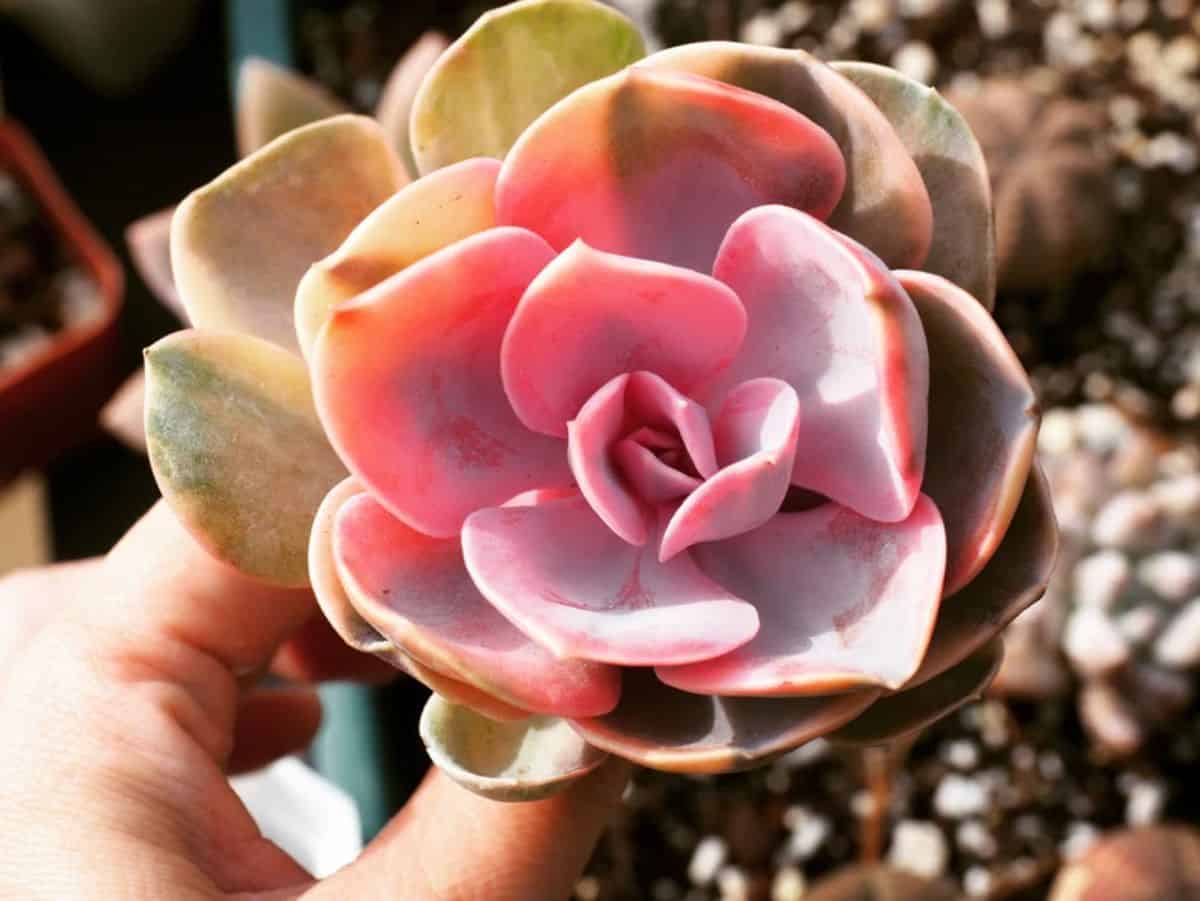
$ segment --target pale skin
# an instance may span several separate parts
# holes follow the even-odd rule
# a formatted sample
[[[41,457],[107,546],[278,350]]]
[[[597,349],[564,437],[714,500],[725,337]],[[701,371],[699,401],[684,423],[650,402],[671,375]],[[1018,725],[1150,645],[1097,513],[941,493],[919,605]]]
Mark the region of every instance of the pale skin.
[[[333,677],[377,681],[392,675],[390,667],[345,648],[319,617],[311,592],[264,587],[217,562],[197,545],[160,502],[104,558],[22,572],[0,579],[0,895],[25,899],[167,899],[411,899],[415,901],[550,901],[567,896],[622,794],[628,775],[626,766],[611,762],[552,799],[527,804],[503,804],[479,798],[432,770],[417,793],[355,863],[319,883],[261,834],[227,782],[229,773],[252,768],[307,745],[319,725],[320,707],[312,682]],[[256,689],[257,678],[268,669],[302,683],[285,690]]]

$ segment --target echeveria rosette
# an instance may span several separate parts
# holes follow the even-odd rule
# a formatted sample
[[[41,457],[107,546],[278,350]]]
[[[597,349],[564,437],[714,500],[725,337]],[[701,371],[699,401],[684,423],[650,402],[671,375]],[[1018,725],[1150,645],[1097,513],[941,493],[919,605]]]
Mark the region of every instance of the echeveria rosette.
[[[886,69],[826,66],[801,53],[718,43],[690,45],[633,62],[640,40],[625,19],[589,0],[526,0],[488,15],[435,64],[417,96],[411,131],[421,177],[400,189],[384,135],[367,120],[341,116],[290,132],[188,199],[172,225],[177,279],[197,330],[170,337],[148,351],[150,455],[164,493],[199,538],[226,560],[273,582],[312,584],[327,616],[347,643],[388,659],[435,690],[420,726],[435,762],[475,791],[507,799],[540,796],[595,767],[607,751],[658,769],[708,773],[752,766],[820,735],[878,743],[921,727],[983,689],[999,663],[1001,628],[1043,592],[1057,540],[1044,483],[1031,465],[1038,415],[1029,381],[988,313],[993,279],[988,182],[970,132],[939,96]],[[521,104],[495,101],[485,75],[515,91],[536,84]]]

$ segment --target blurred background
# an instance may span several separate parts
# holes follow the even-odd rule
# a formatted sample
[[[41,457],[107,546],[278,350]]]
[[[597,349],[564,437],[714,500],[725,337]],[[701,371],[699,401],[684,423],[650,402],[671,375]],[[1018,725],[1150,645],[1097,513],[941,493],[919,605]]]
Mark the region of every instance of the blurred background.
[[[715,38],[800,48],[826,59],[859,59],[892,65],[940,90],[963,112],[981,141],[993,178],[1000,274],[996,316],[1034,379],[1046,411],[1039,448],[1053,487],[1065,547],[1049,593],[1009,629],[1007,661],[990,693],[900,749],[851,755],[815,742],[752,774],[702,779],[640,773],[575,893],[580,900],[767,901],[840,897],[1043,899],[1066,862],[1150,876],[1149,898],[1200,897],[1200,796],[1189,787],[1200,753],[1200,324],[1200,6],[1192,0],[710,0],[619,0],[659,46]],[[103,553],[158,495],[140,444],[140,348],[180,326],[172,305],[168,262],[154,256],[154,219],[239,157],[235,90],[240,63],[255,56],[304,75],[354,109],[373,110],[398,59],[430,31],[452,39],[491,4],[419,0],[0,0],[0,570]],[[313,763],[354,798],[368,838],[417,784],[427,763],[414,728],[425,690],[406,681],[385,690],[334,689]],[[824,880],[848,865],[876,863],[893,868],[858,872],[875,894]]]

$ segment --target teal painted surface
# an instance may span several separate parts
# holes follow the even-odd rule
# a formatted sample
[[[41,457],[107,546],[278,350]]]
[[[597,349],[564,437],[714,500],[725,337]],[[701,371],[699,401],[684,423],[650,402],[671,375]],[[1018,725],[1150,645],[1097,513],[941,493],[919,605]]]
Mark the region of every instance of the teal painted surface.
[[[255,56],[289,67],[294,64],[294,48],[291,30],[291,1],[287,0],[226,0],[226,18],[228,34],[230,69],[230,86],[236,85],[237,73],[241,63],[246,57]]]
[[[335,783],[353,797],[358,807],[362,823],[364,841],[370,841],[384,826],[392,812],[391,793],[383,766],[386,740],[380,727],[375,692],[369,688],[348,683],[326,683],[319,688],[324,710],[322,725],[311,751],[313,765],[323,775]]]

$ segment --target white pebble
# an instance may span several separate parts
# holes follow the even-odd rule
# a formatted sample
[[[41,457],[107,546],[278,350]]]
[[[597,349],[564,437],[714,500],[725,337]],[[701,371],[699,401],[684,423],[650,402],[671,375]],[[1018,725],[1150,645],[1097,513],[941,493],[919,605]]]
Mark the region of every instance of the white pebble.
[[[990,859],[994,857],[999,849],[995,838],[980,819],[971,819],[960,824],[956,832],[956,842],[961,849],[979,858]]]
[[[1166,515],[1172,520],[1190,525],[1200,513],[1200,474],[1189,473],[1156,482],[1151,488],[1152,495]]]
[[[1128,794],[1125,818],[1129,826],[1142,826],[1154,824],[1160,820],[1167,800],[1166,789],[1161,783],[1138,779],[1133,785]]]
[[[1095,607],[1081,607],[1072,613],[1066,624],[1062,641],[1063,651],[1079,673],[1086,676],[1098,676],[1110,672],[1127,663],[1132,655],[1128,643],[1111,618],[1103,611]]]
[[[976,866],[967,868],[963,878],[963,888],[968,896],[977,897],[986,895],[991,889],[993,880],[991,874],[987,868]]]
[[[1106,610],[1110,608],[1129,584],[1132,568],[1125,554],[1115,549],[1105,549],[1089,555],[1076,564],[1073,574],[1074,599],[1078,603]]]
[[[979,749],[973,742],[964,739],[948,742],[942,749],[942,758],[952,766],[960,770],[972,770],[979,764]]]
[[[708,885],[713,881],[724,864],[729,850],[724,840],[716,836],[705,836],[697,845],[688,866],[688,878],[694,885]]]
[[[1200,587],[1200,561],[1192,554],[1177,550],[1166,550],[1153,554],[1139,563],[1137,573],[1139,580],[1162,598],[1169,601],[1178,602],[1195,593]]]
[[[1156,660],[1165,666],[1180,669],[1188,669],[1200,664],[1200,597],[1189,602],[1178,615],[1170,621],[1154,645],[1154,655]]]
[[[887,860],[894,867],[927,878],[938,878],[944,873],[948,858],[947,842],[940,828],[930,821],[903,820],[896,824]]]
[[[771,901],[801,901],[806,892],[807,886],[803,872],[795,867],[784,867],[777,872],[773,880],[771,891]]]
[[[1128,753],[1137,749],[1144,739],[1144,733],[1133,713],[1120,695],[1109,684],[1102,682],[1092,682],[1084,685],[1079,695],[1079,712],[1086,728],[1101,744],[1118,753]]]
[[[916,81],[926,84],[932,83],[938,67],[938,60],[936,54],[927,44],[917,41],[910,41],[901,46],[892,57],[891,64],[894,68]]]
[[[1043,416],[1037,439],[1039,451],[1043,454],[1053,456],[1064,455],[1075,448],[1077,436],[1076,418],[1071,411],[1061,408],[1056,408],[1047,411]]]
[[[1076,417],[1080,440],[1088,448],[1100,453],[1106,453],[1116,449],[1123,441],[1130,429],[1127,419],[1114,407],[1107,404],[1085,404],[1078,408]]]
[[[961,819],[982,814],[988,806],[988,799],[986,789],[978,780],[951,773],[941,779],[934,794],[933,807],[940,816],[951,819]]]
[[[1090,823],[1081,821],[1072,821],[1066,828],[1064,837],[1060,845],[1060,851],[1065,859],[1074,859],[1083,854],[1100,836],[1100,831],[1096,826]]]
[[[750,884],[746,873],[738,867],[727,866],[722,868],[717,877],[717,883],[720,901],[748,901],[750,893]]]
[[[786,859],[790,861],[806,861],[819,851],[831,833],[832,827],[828,819],[814,813],[806,807],[796,806],[785,812],[784,823],[791,832],[783,852]]]
[[[1092,524],[1092,538],[1097,545],[1125,549],[1135,549],[1153,545],[1160,536],[1162,519],[1162,510],[1150,495],[1139,492],[1126,491],[1117,494],[1101,507]]]
[[[1160,610],[1150,605],[1143,605],[1133,608],[1121,614],[1116,620],[1116,624],[1122,635],[1134,646],[1141,646],[1149,642],[1162,624],[1163,616]]]

